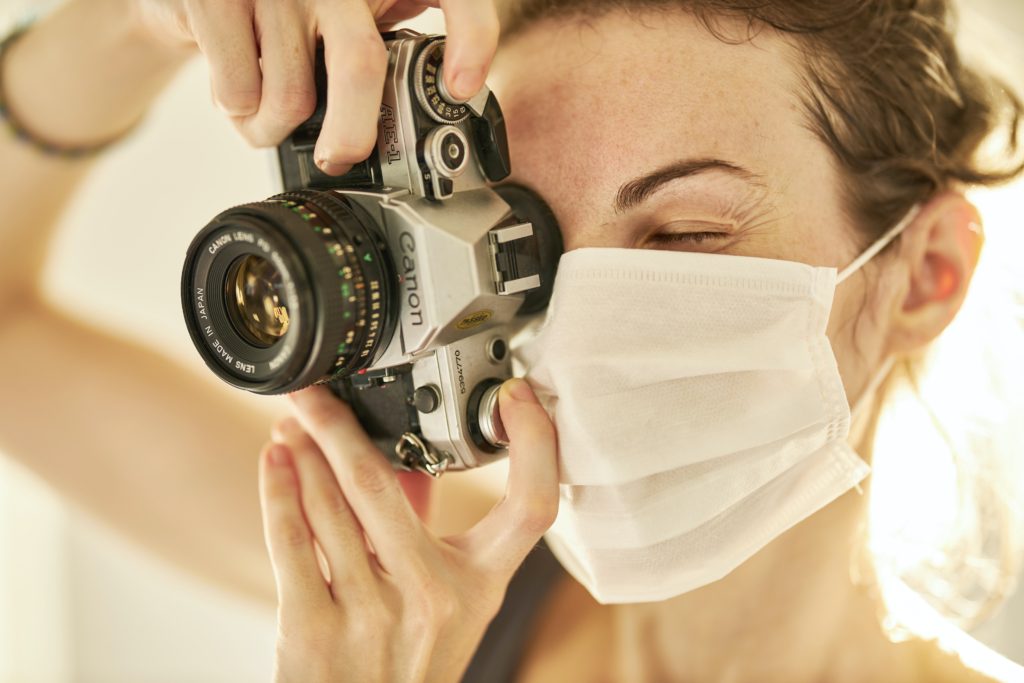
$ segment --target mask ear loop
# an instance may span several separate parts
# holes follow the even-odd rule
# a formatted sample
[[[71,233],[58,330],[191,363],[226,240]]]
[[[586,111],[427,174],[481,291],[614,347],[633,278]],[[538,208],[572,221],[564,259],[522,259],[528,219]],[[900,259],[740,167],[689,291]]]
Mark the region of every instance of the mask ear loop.
[[[890,355],[883,360],[879,367],[867,384],[851,409],[851,425],[856,422],[864,413],[870,402],[875,396],[879,388],[895,366],[896,358]],[[859,495],[864,495],[864,491],[859,482],[854,487]]]
[[[921,210],[921,205],[917,204],[911,208],[905,216],[893,227],[885,233],[847,266],[838,273],[836,280],[837,285],[852,275],[902,233],[917,217]],[[882,361],[879,367],[862,392],[855,405],[851,407],[850,416],[851,424],[859,418],[881,384],[893,368],[895,364],[895,357],[889,356]],[[855,488],[863,496],[863,490],[858,482]]]
[[[911,208],[902,220],[884,234],[840,272],[838,273],[836,281],[837,285],[852,275],[875,256],[908,227],[919,214],[922,207],[918,204]]]
[[[861,416],[868,404],[879,388],[882,383],[887,377],[895,365],[896,357],[891,355],[884,359],[877,370],[866,385],[861,394],[851,409],[851,421],[855,420]]]

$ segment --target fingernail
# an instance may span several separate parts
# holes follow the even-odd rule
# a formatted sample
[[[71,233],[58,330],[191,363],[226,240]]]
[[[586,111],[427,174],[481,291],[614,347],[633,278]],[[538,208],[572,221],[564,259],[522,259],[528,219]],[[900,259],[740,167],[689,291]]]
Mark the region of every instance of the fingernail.
[[[515,400],[525,402],[529,402],[533,401],[533,394],[532,390],[527,382],[520,378],[514,378],[506,381],[506,392]]]
[[[269,451],[268,457],[271,464],[279,466],[286,466],[290,464],[291,460],[291,455],[289,450],[281,444],[274,444]]]
[[[456,73],[452,85],[451,94],[457,98],[462,99],[469,99],[479,89],[482,78],[482,70],[476,69],[469,69]]]
[[[322,172],[328,175],[341,175],[347,168],[345,165],[333,163],[322,158],[320,158],[315,160],[315,162]]]
[[[333,174],[332,172],[335,165],[329,161],[328,156],[325,152],[320,143],[318,142],[314,149],[314,162],[321,171],[328,174]]]

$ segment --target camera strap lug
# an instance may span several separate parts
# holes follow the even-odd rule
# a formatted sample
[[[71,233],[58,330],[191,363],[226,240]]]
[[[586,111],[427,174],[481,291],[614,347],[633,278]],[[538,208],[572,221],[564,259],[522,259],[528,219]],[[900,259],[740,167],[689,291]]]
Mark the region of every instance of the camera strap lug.
[[[430,447],[416,434],[409,432],[404,432],[401,436],[395,446],[395,452],[401,463],[409,468],[423,472],[435,478],[439,478],[453,462],[452,456],[446,452],[439,453]]]

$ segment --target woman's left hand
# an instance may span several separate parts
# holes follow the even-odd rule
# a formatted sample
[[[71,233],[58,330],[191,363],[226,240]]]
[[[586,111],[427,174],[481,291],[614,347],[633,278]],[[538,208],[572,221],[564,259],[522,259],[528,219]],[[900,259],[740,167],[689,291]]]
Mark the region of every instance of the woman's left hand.
[[[323,388],[311,388],[292,395],[298,418],[276,424],[272,443],[265,446],[259,463],[265,534],[277,581],[279,598],[276,682],[283,683],[458,681],[501,603],[513,573],[556,516],[558,499],[555,431],[551,421],[524,380],[510,380],[499,393],[499,408],[510,442],[510,471],[505,495],[484,518],[468,531],[448,539],[435,536],[419,517],[413,487],[404,488],[386,458],[370,441],[348,406]]]

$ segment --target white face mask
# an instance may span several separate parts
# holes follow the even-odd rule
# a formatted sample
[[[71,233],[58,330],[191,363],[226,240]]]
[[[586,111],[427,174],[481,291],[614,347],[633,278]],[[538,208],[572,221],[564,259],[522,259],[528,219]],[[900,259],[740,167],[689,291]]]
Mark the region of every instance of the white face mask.
[[[551,302],[541,327],[513,352],[556,425],[560,447],[560,513],[545,539],[560,562],[601,604],[663,600],[706,585],[726,575],[769,542],[861,481],[870,468],[847,444],[851,414],[826,330],[836,284],[851,275],[901,232],[916,214],[916,209],[838,275],[836,269],[765,258],[631,249],[581,248],[563,255]]]

